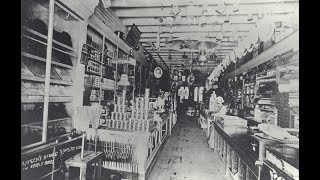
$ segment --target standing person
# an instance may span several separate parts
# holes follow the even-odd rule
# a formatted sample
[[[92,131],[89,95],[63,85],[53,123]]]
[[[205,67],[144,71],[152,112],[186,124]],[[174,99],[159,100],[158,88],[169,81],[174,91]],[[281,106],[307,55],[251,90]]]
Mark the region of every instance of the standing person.
[[[226,102],[225,102],[221,96],[220,96],[218,97],[217,98],[217,103],[216,101],[217,109],[218,109],[216,113],[214,115],[214,121],[215,121],[219,118],[225,118],[223,117],[227,114],[228,110],[228,106]],[[214,148],[214,133],[211,132],[213,131],[211,131],[208,142],[210,148]]]

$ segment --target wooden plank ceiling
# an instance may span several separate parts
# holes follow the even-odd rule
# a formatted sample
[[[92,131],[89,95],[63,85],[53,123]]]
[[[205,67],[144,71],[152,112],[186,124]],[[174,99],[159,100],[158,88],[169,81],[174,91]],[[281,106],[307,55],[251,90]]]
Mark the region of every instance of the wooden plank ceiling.
[[[182,58],[184,52],[176,51],[172,51],[165,46],[167,38],[171,35],[175,38],[200,37],[216,38],[219,33],[223,33],[223,38],[219,47],[215,52],[218,58],[214,61],[209,61],[205,67],[199,67],[196,63],[194,67],[202,70],[206,74],[211,72],[218,65],[220,60],[226,56],[237,46],[231,37],[235,35],[246,38],[253,29],[258,18],[262,14],[271,14],[275,22],[281,22],[285,24],[293,18],[291,17],[296,17],[299,10],[299,1],[295,0],[109,0],[110,7],[129,30],[134,23],[139,28],[142,33],[140,42],[147,52],[151,53],[154,59],[159,60],[162,58],[168,65],[173,64],[179,64],[186,59]],[[160,48],[159,52],[154,50],[150,44],[156,42],[160,26]],[[174,15],[171,13],[173,9],[173,5],[178,5],[180,10],[177,11],[179,21],[172,21]],[[199,17],[207,17],[203,20],[207,24],[203,26],[199,26]],[[276,28],[276,33],[281,32],[283,25]],[[224,20],[228,18],[230,22],[228,26],[225,26]],[[191,56],[191,52],[185,52],[189,60]],[[250,14],[253,18],[252,22],[247,20]]]

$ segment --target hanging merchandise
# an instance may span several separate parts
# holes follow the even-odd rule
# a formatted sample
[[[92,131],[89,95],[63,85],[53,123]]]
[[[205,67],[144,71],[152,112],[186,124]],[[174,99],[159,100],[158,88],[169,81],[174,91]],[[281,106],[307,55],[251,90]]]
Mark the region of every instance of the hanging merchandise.
[[[247,38],[249,43],[251,44],[255,44],[258,43],[259,40],[257,28],[255,28],[249,33]]]
[[[192,74],[188,76],[187,78],[187,82],[190,86],[191,85],[194,83],[195,79],[196,78],[192,75],[194,74]]]
[[[261,41],[265,42],[271,39],[274,34],[275,28],[275,26],[274,22],[270,16],[265,16],[264,18],[259,20],[257,23],[257,30],[259,38]]]
[[[184,82],[186,81],[186,76],[184,75],[183,74],[181,79],[183,83]]]
[[[180,103],[184,102],[181,100],[183,99],[184,87],[180,87],[178,90],[178,94],[180,101]]]
[[[175,17],[174,22],[178,24],[182,22],[182,16],[179,16],[179,15]]]
[[[235,62],[236,61],[235,52],[231,52],[230,54],[230,58],[228,58],[227,64],[231,63],[230,62],[230,61]]]
[[[172,14],[175,18],[181,11],[181,10],[179,6],[180,5],[172,5],[172,8],[170,14]]]
[[[198,96],[199,102],[202,102],[203,101],[203,97],[204,87],[199,87],[199,96],[198,94],[199,98]]]
[[[189,88],[187,87],[185,87],[185,91],[184,95],[185,99],[188,99],[189,97]]]
[[[194,101],[197,102],[198,100],[198,87],[195,87],[194,90]]]
[[[178,81],[178,76],[176,75],[174,75],[173,78],[174,81]]]
[[[222,40],[223,38],[223,33],[221,32],[219,32],[216,37],[217,40]]]

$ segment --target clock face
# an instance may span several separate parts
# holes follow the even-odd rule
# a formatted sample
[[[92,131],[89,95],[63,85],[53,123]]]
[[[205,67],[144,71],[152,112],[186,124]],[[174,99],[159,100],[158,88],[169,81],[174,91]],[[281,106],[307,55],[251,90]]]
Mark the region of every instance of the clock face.
[[[163,74],[163,72],[161,68],[160,67],[156,67],[154,70],[154,76],[157,78],[161,78]]]

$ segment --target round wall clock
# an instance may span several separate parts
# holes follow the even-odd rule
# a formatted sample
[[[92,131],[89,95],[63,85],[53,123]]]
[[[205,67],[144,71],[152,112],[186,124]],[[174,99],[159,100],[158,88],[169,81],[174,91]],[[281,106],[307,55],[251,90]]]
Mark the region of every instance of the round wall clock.
[[[157,78],[161,78],[163,74],[163,70],[159,67],[156,67],[154,70],[154,76]]]

